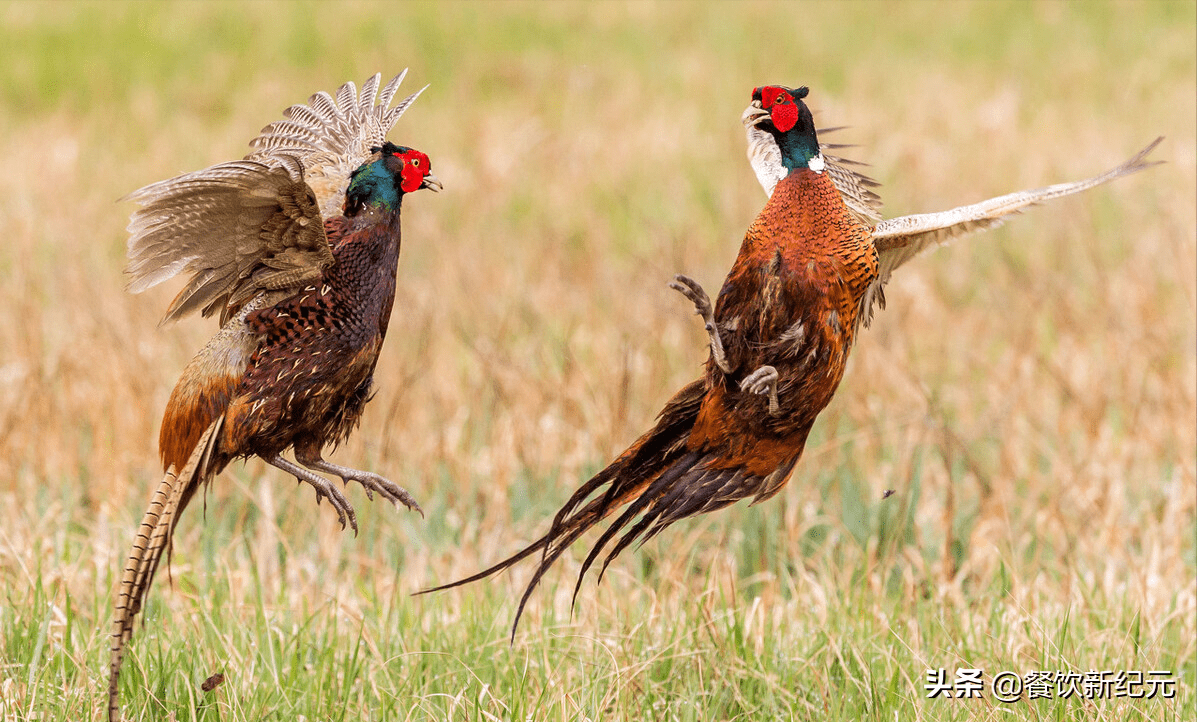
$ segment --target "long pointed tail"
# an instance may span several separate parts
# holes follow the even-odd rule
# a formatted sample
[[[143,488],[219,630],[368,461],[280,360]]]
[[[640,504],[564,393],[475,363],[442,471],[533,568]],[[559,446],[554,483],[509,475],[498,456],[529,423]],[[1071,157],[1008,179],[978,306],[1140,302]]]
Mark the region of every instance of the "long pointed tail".
[[[575,590],[575,597],[587,569],[606,543],[637,514],[649,507],[661,494],[649,492],[662,485],[661,480],[668,475],[676,481],[681,472],[693,469],[697,455],[686,450],[686,445],[703,399],[704,383],[700,380],[692,383],[675,395],[662,411],[657,424],[611,464],[580,487],[557,513],[548,533],[515,554],[476,574],[454,582],[416,592],[421,594],[453,588],[491,576],[539,552],[540,561],[520,601],[512,628],[513,638],[525,605],[544,574],[579,537],[622,506],[631,503],[629,509],[605,531],[579,576]],[[619,543],[607,562],[645,530],[638,524]],[[661,518],[656,517],[662,526],[674,520]]]
[[[166,473],[155,492],[137,533],[122,577],[115,608],[111,646],[109,692],[109,722],[120,722],[119,675],[125,647],[131,636],[135,617],[141,610],[155,573],[163,554],[167,550],[177,519],[200,484],[209,479],[214,472],[210,462],[223,417],[219,417],[204,432],[183,469],[177,473],[173,465]]]

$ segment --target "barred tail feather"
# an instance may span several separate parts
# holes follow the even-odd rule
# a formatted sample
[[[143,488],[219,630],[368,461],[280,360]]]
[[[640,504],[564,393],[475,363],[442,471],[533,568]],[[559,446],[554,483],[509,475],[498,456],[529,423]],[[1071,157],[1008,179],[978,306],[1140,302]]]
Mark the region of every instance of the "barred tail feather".
[[[219,417],[204,432],[184,467],[178,472],[171,466],[155,491],[135,538],[121,581],[115,608],[111,646],[109,692],[109,722],[121,722],[119,698],[119,674],[125,647],[131,636],[135,618],[142,608],[163,553],[167,550],[177,519],[198,487],[216,471],[211,468],[211,457],[224,417]]]

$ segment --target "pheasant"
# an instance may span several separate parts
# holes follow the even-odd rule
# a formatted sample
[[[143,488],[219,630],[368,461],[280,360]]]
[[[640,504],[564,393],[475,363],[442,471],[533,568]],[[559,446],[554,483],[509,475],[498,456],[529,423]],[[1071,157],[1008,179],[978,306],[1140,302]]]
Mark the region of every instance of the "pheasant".
[[[380,90],[377,73],[363,85],[360,95],[352,81],[340,87],[335,99],[323,91],[285,111],[285,120],[269,124],[250,145],[256,150],[244,158],[146,186],[128,197],[141,205],[128,224],[129,290],[140,292],[185,271],[191,279],[169,306],[164,322],[199,310],[204,317],[220,312],[221,329],[186,367],[167,404],[158,441],[164,472],[136,536],[122,579],[116,605],[110,660],[109,720],[119,721],[119,675],[123,651],[178,519],[196,492],[235,459],[256,456],[315,488],[317,501],[328,499],[342,524],[357,530],[355,510],[323,473],[361,483],[370,499],[376,492],[393,503],[421,510],[410,493],[381,476],[324,461],[321,450],[344,440],[356,425],[372,391],[374,370],[392,313],[400,242],[400,211],[405,194],[441,187],[424,152],[387,142],[384,138],[419,92],[389,107],[406,70]],[[292,448],[297,464],[281,456]]]
[[[670,285],[693,302],[709,333],[710,350],[703,377],[684,387],[664,406],[655,425],[608,466],[585,483],[564,503],[544,535],[513,555],[476,574],[424,592],[446,589],[488,577],[538,552],[539,562],[520,600],[511,632],[513,638],[527,601],[546,572],[577,538],[617,511],[584,560],[574,588],[575,600],[585,575],[606,549],[599,578],[613,559],[634,542],[648,540],[678,520],[717,510],[745,498],[758,503],[778,494],[796,466],[815,418],[832,401],[860,326],[869,322],[873,305],[883,303],[882,288],[894,268],[930,244],[967,231],[990,227],[1029,204],[1077,192],[1148,167],[1144,159],[1158,140],[1121,166],[1088,180],[1005,196],[940,214],[914,216],[878,223],[876,183],[848,167],[851,163],[823,154],[805,98],[809,90],[770,86],[755,89],[744,119],[750,130],[750,161],[771,197],[751,225],[715,305],[697,282],[679,274]]]

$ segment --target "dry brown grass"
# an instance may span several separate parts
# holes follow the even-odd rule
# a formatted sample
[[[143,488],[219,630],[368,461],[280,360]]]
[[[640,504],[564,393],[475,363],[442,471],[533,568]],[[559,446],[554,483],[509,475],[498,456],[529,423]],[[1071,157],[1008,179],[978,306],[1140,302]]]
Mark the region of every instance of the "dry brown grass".
[[[180,369],[213,329],[200,319],[156,327],[172,289],[131,297],[122,291],[123,226],[130,208],[113,200],[145,183],[240,155],[254,131],[311,91],[411,64],[410,85],[433,83],[392,136],[429,153],[447,192],[408,199],[395,319],[378,371],[379,391],[355,437],[332,457],[388,474],[426,503],[428,522],[364,506],[363,541],[340,535],[331,512],[256,461],[220,477],[208,496],[207,529],[197,508],[179,528],[175,574],[185,579],[209,548],[235,608],[254,613],[253,595],[307,610],[326,597],[351,620],[368,614],[377,599],[413,607],[424,632],[480,614],[504,622],[515,607],[501,598],[524,577],[499,581],[485,612],[476,587],[453,592],[436,602],[403,602],[402,594],[473,571],[533,536],[575,485],[634,438],[706,357],[702,331],[684,302],[664,285],[676,271],[716,286],[763,197],[744,159],[738,116],[754,84],[808,82],[819,122],[854,126],[841,134],[883,183],[888,216],[940,209],[1020,188],[1085,177],[1118,163],[1160,133],[1162,167],[1049,207],[910,263],[888,287],[888,308],[861,339],[842,387],[781,499],[675,529],[641,551],[655,566],[623,559],[600,590],[587,584],[570,633],[606,636],[625,662],[617,639],[731,610],[755,644],[790,627],[833,626],[846,590],[856,587],[908,655],[931,666],[1033,664],[1063,623],[1083,640],[1071,665],[1147,667],[1152,658],[1124,656],[1129,618],[1137,613],[1144,640],[1177,639],[1192,703],[1197,448],[1197,128],[1192,9],[1115,5],[1090,14],[1052,3],[1027,7],[915,5],[884,21],[875,6],[404,6],[361,53],[345,54],[378,14],[373,9],[315,7],[323,48],[281,67],[264,61],[286,38],[187,44],[187,28],[211,30],[231,7],[181,6],[150,12],[149,28],[182,49],[145,48],[170,62],[123,82],[116,63],[137,10],[122,9],[95,31],[62,89],[26,98],[26,66],[15,65],[0,114],[0,220],[0,308],[0,585],[17,609],[37,585],[77,601],[95,635],[78,655],[99,654],[111,584],[155,472],[159,415]],[[85,36],[55,5],[0,7],[0,25],[45,36],[56,15],[69,40]],[[574,569],[566,562],[531,607],[526,629],[562,622]],[[875,501],[887,487],[912,530],[899,544],[877,537]],[[921,616],[887,617],[928,597],[941,605],[964,652],[953,652]],[[285,10],[279,34],[306,38],[295,7],[267,5],[247,9],[250,28]],[[203,597],[162,583],[154,592],[166,609],[187,614]],[[373,554],[383,547],[404,560],[399,577]],[[770,530],[759,549],[743,539],[742,525]],[[907,667],[909,698],[917,697],[923,669]],[[999,604],[987,599],[1000,577],[1009,593]]]

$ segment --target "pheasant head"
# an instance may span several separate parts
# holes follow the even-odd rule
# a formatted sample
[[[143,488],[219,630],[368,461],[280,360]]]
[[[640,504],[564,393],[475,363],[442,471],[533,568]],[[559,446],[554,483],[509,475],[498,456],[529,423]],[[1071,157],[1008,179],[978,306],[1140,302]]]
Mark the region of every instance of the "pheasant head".
[[[803,101],[809,92],[807,87],[792,89],[782,86],[763,86],[754,89],[751,103],[742,115],[742,121],[746,127],[748,139],[748,158],[761,184],[769,190],[794,169],[805,168],[818,172],[824,169],[825,163],[821,153],[811,112]]]
[[[431,172],[431,165],[428,156],[422,152],[411,148],[393,144],[388,141],[375,150],[376,157],[363,165],[352,173],[346,195],[344,215],[351,218],[366,207],[378,207],[388,211],[395,211],[399,209],[404,195],[423,188],[439,191],[443,186]]]

